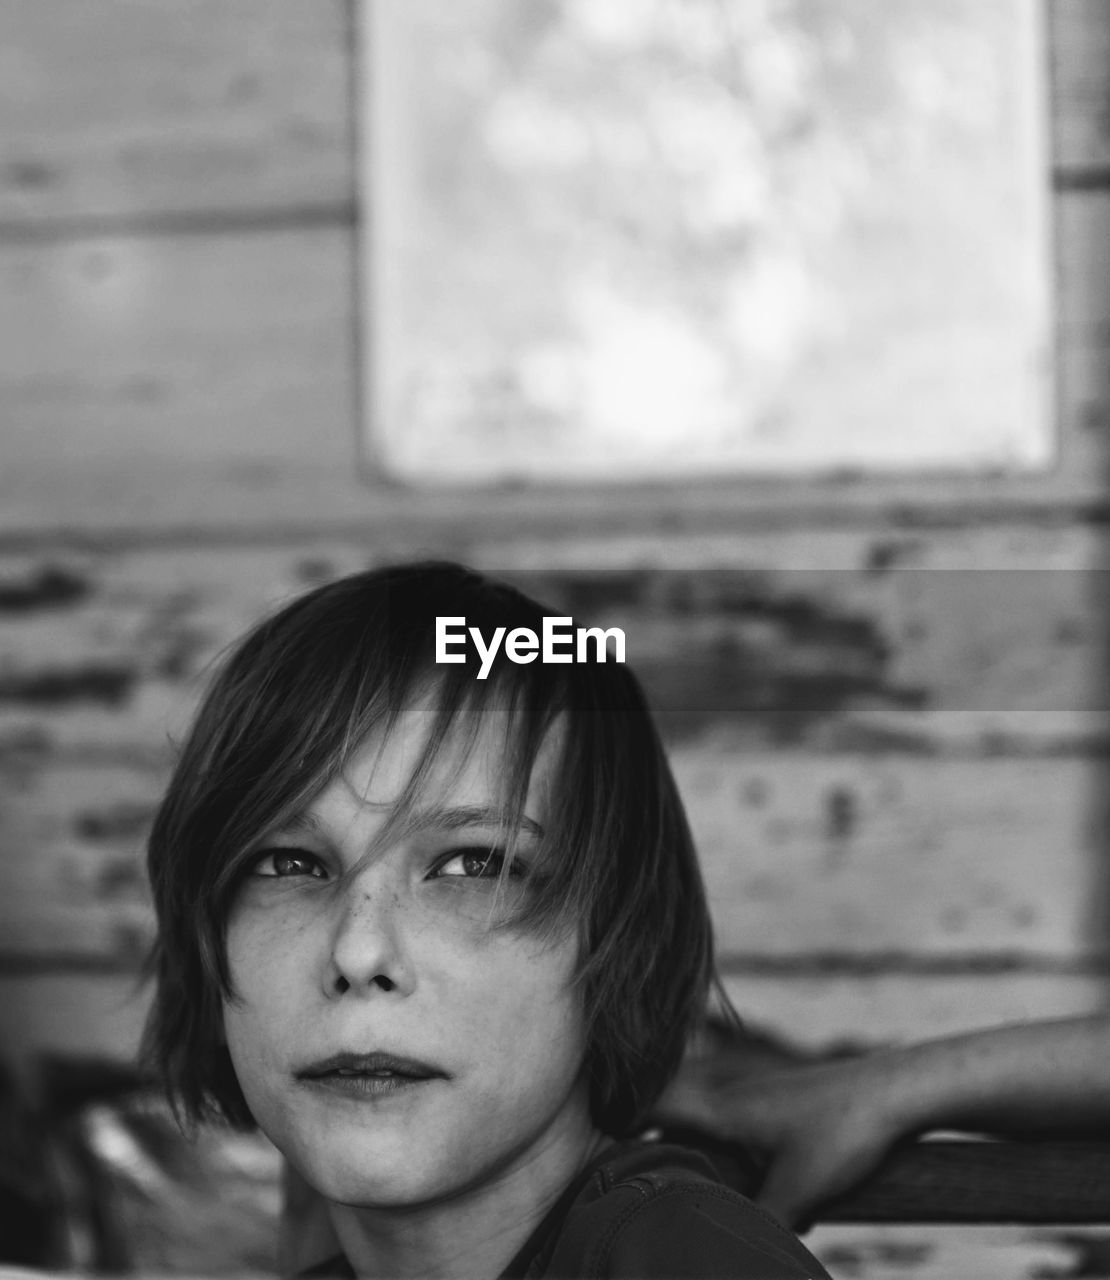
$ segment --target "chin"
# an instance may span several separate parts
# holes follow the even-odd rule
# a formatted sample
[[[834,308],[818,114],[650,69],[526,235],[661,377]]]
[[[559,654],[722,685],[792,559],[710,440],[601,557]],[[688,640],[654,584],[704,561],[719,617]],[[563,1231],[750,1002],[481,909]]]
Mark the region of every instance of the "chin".
[[[394,1210],[415,1208],[442,1200],[450,1196],[452,1188],[442,1185],[437,1179],[426,1182],[410,1175],[401,1179],[394,1175],[350,1176],[335,1179],[322,1192],[331,1202],[365,1209]]]
[[[365,1149],[355,1152],[332,1149],[314,1154],[314,1158],[300,1165],[304,1177],[326,1199],[335,1203],[366,1208],[398,1208],[422,1203],[438,1198],[448,1191],[445,1178],[436,1176],[437,1170],[420,1168],[413,1163],[412,1153],[391,1158],[381,1151],[372,1154]]]

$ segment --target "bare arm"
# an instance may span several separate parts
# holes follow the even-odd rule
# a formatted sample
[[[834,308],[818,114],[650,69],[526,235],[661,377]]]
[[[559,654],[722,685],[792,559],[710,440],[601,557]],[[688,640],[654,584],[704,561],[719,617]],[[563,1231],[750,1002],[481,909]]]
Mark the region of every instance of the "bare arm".
[[[700,1105],[700,1119],[711,1122],[715,1131],[743,1142],[768,1160],[768,1174],[757,1199],[791,1225],[803,1225],[818,1205],[847,1190],[871,1174],[897,1140],[933,1129],[952,1128],[1022,1137],[1090,1137],[1110,1135],[1110,1017],[1086,1017],[1005,1026],[814,1065],[792,1066],[718,1084]],[[699,1109],[690,1102],[697,1089],[681,1093],[680,1106],[690,1115]]]
[[[1110,1017],[1094,1016],[1004,1026],[885,1052],[891,1063],[888,1105],[908,1126],[907,1133],[942,1127],[1004,1133],[1016,1137],[1091,1137],[1110,1133]]]

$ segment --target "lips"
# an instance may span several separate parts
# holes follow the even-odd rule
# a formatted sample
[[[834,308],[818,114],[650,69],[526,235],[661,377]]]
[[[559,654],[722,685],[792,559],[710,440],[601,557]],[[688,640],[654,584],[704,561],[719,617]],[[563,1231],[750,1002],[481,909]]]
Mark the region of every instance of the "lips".
[[[397,1084],[412,1083],[447,1077],[447,1073],[433,1064],[405,1056],[382,1051],[359,1053],[345,1051],[331,1055],[297,1070],[295,1074],[297,1079],[308,1082],[345,1082],[372,1081],[393,1082]]]

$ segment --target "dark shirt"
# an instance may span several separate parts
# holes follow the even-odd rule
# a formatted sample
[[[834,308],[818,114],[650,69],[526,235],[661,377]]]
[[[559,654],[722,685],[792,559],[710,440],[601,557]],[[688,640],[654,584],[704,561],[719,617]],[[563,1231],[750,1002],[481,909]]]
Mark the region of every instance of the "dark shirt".
[[[606,1278],[610,1280],[803,1280],[828,1280],[826,1271],[791,1232],[747,1199],[722,1183],[707,1158],[689,1148],[637,1140],[608,1147],[568,1188],[503,1273],[502,1280]]]
[[[685,1280],[829,1280],[827,1272],[794,1235],[750,1201],[724,1184],[706,1157],[686,1147],[634,1140],[609,1146],[574,1179],[502,1273],[500,1280]],[[298,1273],[302,1276],[353,1276],[349,1263],[340,1255]]]

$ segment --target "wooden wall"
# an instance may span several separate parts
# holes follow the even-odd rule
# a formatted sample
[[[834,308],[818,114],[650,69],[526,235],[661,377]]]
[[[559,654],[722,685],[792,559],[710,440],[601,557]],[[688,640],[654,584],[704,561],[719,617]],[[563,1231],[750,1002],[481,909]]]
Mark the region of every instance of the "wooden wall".
[[[899,1038],[1006,1018],[1090,1009],[1104,1002],[1109,898],[1107,655],[1110,597],[1103,563],[1107,506],[1104,438],[1110,430],[1110,2],[1046,0],[1052,55],[1052,171],[1058,264],[1060,465],[1048,477],[945,480],[550,493],[410,494],[367,482],[356,468],[351,10],[342,0],[0,0],[0,861],[0,1038],[21,1057],[45,1047],[122,1054],[132,1051],[143,1005],[132,984],[151,927],[139,862],[144,829],[207,666],[229,639],[280,597],[331,575],[398,554],[440,552],[542,578],[542,590],[624,623],[667,727],[708,870],[728,983],[742,1010],[808,1045]]]

